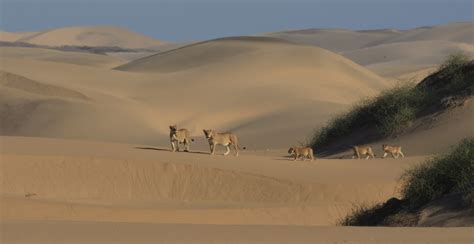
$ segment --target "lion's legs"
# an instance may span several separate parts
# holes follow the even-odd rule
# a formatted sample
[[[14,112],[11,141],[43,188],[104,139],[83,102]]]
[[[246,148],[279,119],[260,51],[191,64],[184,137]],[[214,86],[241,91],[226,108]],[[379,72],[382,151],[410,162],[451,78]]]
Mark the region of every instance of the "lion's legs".
[[[369,154],[367,154],[366,159],[367,160],[372,156]]]
[[[175,146],[175,142],[174,141],[170,141],[172,149],[172,152],[175,152],[176,150]]]
[[[383,154],[382,158],[386,158],[388,154],[387,152],[384,152],[384,156]]]
[[[189,143],[188,139],[185,139],[184,143],[185,147],[185,151],[184,149],[185,152],[189,152]]]
[[[226,153],[225,151],[224,156],[227,156],[230,152],[230,148],[229,144],[227,145],[226,146]]]
[[[235,151],[235,156],[238,156],[239,154],[238,146],[234,144],[233,143],[233,147]]]
[[[210,149],[211,153],[209,154],[214,155],[215,148],[215,144],[210,144]]]
[[[403,152],[400,151],[399,154],[404,158],[405,157],[403,153]]]

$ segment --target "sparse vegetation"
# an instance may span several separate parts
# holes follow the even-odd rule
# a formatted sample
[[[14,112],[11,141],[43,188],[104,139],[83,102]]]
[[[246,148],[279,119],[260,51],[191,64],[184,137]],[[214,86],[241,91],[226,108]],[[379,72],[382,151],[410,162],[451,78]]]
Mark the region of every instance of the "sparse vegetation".
[[[447,194],[459,193],[465,196],[472,195],[474,190],[474,138],[470,138],[462,141],[453,151],[446,155],[437,157],[407,171],[402,177],[404,184],[401,191],[403,199],[406,199],[406,205],[410,210],[414,210],[429,202]]]
[[[443,107],[452,100],[458,100],[473,94],[474,88],[474,61],[462,54],[456,54],[448,57],[446,61],[441,65],[439,70],[426,78],[418,84],[411,82],[400,84],[393,88],[382,92],[380,95],[374,98],[364,100],[355,106],[348,112],[335,117],[328,124],[317,131],[310,144],[314,148],[321,149],[343,138],[356,131],[367,128],[375,128],[375,134],[379,137],[391,136],[399,133],[410,124],[413,120],[422,115]]]
[[[452,151],[445,155],[434,158],[406,171],[401,178],[403,185],[401,189],[402,200],[398,200],[393,198],[383,204],[363,205],[359,205],[354,208],[353,212],[341,220],[339,224],[347,226],[366,226],[387,225],[410,226],[414,225],[417,219],[417,213],[420,208],[432,201],[447,195],[456,194],[460,194],[466,201],[466,205],[472,206],[472,199],[474,195],[474,138],[467,138],[460,142]]]

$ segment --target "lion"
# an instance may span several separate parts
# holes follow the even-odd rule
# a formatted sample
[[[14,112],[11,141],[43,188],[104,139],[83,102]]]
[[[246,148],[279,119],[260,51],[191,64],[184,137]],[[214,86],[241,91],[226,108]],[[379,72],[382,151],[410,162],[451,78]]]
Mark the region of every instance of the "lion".
[[[384,158],[390,153],[393,158],[397,158],[401,155],[403,157],[405,157],[402,151],[402,147],[398,145],[393,145],[383,144],[382,147],[384,154],[382,158]]]
[[[228,132],[224,133],[219,133],[211,129],[204,129],[203,131],[207,140],[208,140],[210,147],[211,155],[214,155],[216,145],[221,145],[226,146],[226,151],[224,154],[225,156],[229,154],[230,152],[230,145],[232,145],[235,151],[235,156],[239,156],[239,149],[246,149],[245,147],[241,148],[236,135],[232,133]]]
[[[178,151],[179,153],[179,146],[180,144],[184,144],[185,148],[184,152],[189,152],[189,147],[190,141],[194,141],[194,139],[190,139],[188,130],[184,128],[180,129],[178,129],[176,125],[171,125],[169,126],[170,132],[170,141],[172,148],[172,152]]]
[[[305,158],[309,158],[312,162],[314,159],[313,149],[308,147],[301,148],[295,147],[290,147],[288,151],[289,154],[294,156],[294,161],[298,160],[296,159],[301,157],[304,162]]]
[[[352,148],[354,152],[352,159],[353,157],[353,159],[357,157],[359,159],[362,157],[360,156],[366,155],[366,159],[373,158],[375,158],[375,154],[374,154],[371,146],[353,146]]]

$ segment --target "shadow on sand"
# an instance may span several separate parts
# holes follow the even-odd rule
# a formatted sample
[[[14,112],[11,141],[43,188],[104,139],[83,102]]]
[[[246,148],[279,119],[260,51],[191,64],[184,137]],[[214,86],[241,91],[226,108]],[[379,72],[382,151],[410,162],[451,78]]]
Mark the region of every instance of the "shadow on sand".
[[[135,149],[148,150],[164,151],[171,152],[171,150],[167,148],[166,149],[164,148],[148,147],[134,147]],[[190,151],[186,152],[184,151],[180,151],[177,153],[181,152],[197,154],[209,154],[208,152],[196,151]]]

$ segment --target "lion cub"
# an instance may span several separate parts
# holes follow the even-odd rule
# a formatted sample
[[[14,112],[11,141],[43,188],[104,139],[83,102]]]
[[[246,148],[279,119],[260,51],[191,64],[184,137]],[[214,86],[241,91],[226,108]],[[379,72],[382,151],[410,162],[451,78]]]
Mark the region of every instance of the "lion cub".
[[[375,158],[375,154],[374,154],[371,146],[353,146],[352,148],[354,153],[352,158],[354,159],[355,158],[359,159],[362,157],[360,156],[366,155],[366,159],[373,158]]]
[[[393,158],[397,158],[401,155],[403,157],[405,157],[402,151],[402,147],[397,145],[393,145],[383,144],[382,147],[384,154],[382,158],[384,158],[390,153]]]
[[[304,162],[305,158],[309,158],[312,162],[314,159],[313,149],[308,147],[301,148],[295,147],[290,147],[288,151],[289,154],[294,156],[294,161],[298,160],[296,159],[301,157]]]
[[[171,125],[169,126],[170,132],[170,141],[172,148],[172,152],[178,151],[179,153],[179,144],[184,144],[185,148],[184,152],[189,152],[189,147],[190,141],[194,141],[194,139],[190,139],[189,136],[189,132],[187,129],[181,128],[183,129],[178,129],[176,125]]]
[[[235,134],[228,132],[224,133],[220,133],[216,132],[215,131],[210,129],[208,130],[204,129],[203,131],[207,140],[208,140],[210,147],[211,155],[214,155],[216,145],[222,145],[226,147],[226,151],[224,154],[225,156],[229,154],[230,152],[230,145],[232,145],[235,151],[235,156],[239,156],[239,149],[245,149],[245,147],[241,148],[239,144],[237,136]]]

